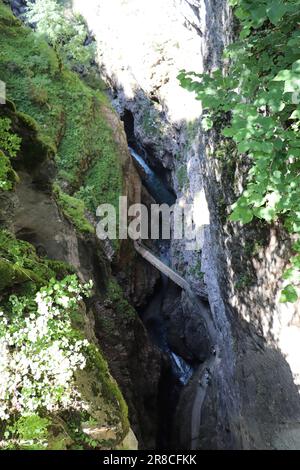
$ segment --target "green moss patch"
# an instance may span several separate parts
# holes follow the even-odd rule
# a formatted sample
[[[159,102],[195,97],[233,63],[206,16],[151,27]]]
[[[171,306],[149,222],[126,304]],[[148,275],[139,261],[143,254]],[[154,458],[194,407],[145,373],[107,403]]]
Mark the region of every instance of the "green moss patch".
[[[73,195],[77,190],[79,196],[93,212],[100,203],[116,203],[122,190],[122,174],[117,145],[114,140],[112,130],[105,116],[108,101],[104,93],[90,88],[81,81],[78,76],[65,68],[56,53],[43,39],[24,26],[0,2],[0,79],[6,82],[8,99],[13,100],[19,111],[29,116],[31,127],[35,127],[42,141],[57,154],[58,180],[68,183],[68,192]],[[38,151],[29,158],[39,158]],[[88,185],[90,190],[87,194],[85,189]]]
[[[128,319],[135,319],[136,313],[134,309],[125,298],[124,294],[122,289],[115,279],[111,278],[111,279],[108,285],[107,293],[107,297],[113,304],[114,308],[119,316]]]
[[[96,375],[98,383],[101,378],[101,392],[104,398],[114,406],[119,420],[121,423],[121,429],[118,434],[118,440],[119,442],[125,437],[129,430],[128,411],[127,405],[119,388],[116,382],[112,377],[109,372],[108,366],[100,351],[93,345],[91,345],[89,351],[89,367]]]
[[[62,278],[68,273],[72,272],[72,268],[66,264],[62,262],[53,261],[38,257],[33,246],[27,242],[18,240],[9,232],[5,230],[0,230],[0,292],[17,285],[21,285],[30,283],[33,286],[41,286],[52,278],[57,277]]]
[[[85,215],[85,205],[83,201],[69,195],[60,190],[60,189],[56,184],[55,189],[55,193],[56,199],[65,216],[66,216],[77,229],[79,231],[85,233],[93,233],[96,231],[92,225],[87,219]]]

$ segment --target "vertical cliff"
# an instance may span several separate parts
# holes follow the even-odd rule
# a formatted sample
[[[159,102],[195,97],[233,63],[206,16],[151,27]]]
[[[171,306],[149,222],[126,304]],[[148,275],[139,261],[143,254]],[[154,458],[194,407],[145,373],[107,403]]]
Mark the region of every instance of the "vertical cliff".
[[[222,52],[233,36],[233,21],[231,12],[226,1],[202,0],[155,1],[151,2],[141,1],[122,2],[118,0],[86,2],[73,0],[74,8],[82,13],[95,35],[98,48],[98,64],[111,89],[112,102],[140,147],[146,150],[152,165],[173,188],[182,204],[197,201],[199,209],[198,224],[203,226],[201,246],[198,251],[188,251],[182,242],[172,242],[172,264],[189,282],[208,308],[213,334],[212,341],[218,349],[217,360],[200,415],[197,411],[198,382],[196,377],[184,390],[178,410],[179,443],[188,448],[192,445],[203,448],[298,448],[300,438],[298,421],[300,410],[298,390],[299,362],[297,358],[296,346],[299,336],[299,306],[283,306],[278,300],[281,287],[280,274],[289,250],[289,239],[280,225],[253,224],[246,227],[228,222],[230,206],[240,192],[243,182],[245,163],[239,160],[230,144],[221,142],[217,131],[208,134],[201,128],[201,104],[180,87],[176,77],[182,68],[202,73],[220,65]],[[189,321],[200,313],[194,309],[193,315],[188,314],[178,324],[178,315],[171,316],[176,329],[178,325],[186,343],[196,345],[200,334],[192,336]]]

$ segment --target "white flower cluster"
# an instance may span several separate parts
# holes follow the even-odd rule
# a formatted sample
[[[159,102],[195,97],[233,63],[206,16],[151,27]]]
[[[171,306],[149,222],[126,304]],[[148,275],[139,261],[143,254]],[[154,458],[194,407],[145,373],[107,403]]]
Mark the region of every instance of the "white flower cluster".
[[[15,411],[23,415],[30,414],[42,408],[51,412],[67,407],[71,408],[82,409],[86,407],[74,385],[74,372],[87,366],[84,351],[89,344],[87,340],[76,339],[70,320],[70,311],[76,309],[81,299],[81,294],[87,294],[92,284],[80,286],[75,276],[70,276],[60,283],[54,280],[47,288],[42,289],[28,307],[29,303],[22,298],[20,300],[14,297],[12,311],[7,315],[0,311],[0,419],[7,420]]]

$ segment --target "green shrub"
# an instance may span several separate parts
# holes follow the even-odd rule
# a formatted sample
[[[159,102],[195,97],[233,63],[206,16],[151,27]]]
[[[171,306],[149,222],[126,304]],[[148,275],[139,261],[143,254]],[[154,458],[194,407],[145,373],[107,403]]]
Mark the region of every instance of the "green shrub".
[[[80,286],[76,276],[70,276],[61,281],[52,280],[34,296],[10,296],[9,301],[0,312],[0,343],[1,357],[0,370],[1,376],[0,399],[0,419],[7,421],[14,415],[25,416],[46,411],[51,413],[64,408],[84,409],[85,405],[75,388],[74,379],[74,374],[77,369],[83,369],[87,363],[83,353],[88,345],[87,340],[82,340],[76,332],[72,329],[70,316],[71,312],[78,309],[82,295],[89,295],[91,284]]]
[[[21,138],[15,134],[11,132],[11,121],[7,118],[0,118],[0,148],[8,157],[12,158],[16,156],[20,148]]]
[[[124,293],[121,287],[115,279],[111,278],[111,279],[108,285],[107,294],[106,294],[108,299],[113,302],[115,310],[119,315],[127,320],[130,319],[134,319],[136,315],[134,308],[127,301],[124,296]]]
[[[49,419],[41,417],[35,414],[32,414],[27,416],[23,416],[17,419],[12,425],[7,427],[5,433],[6,441],[7,443],[6,448],[20,448],[24,450],[44,450],[47,446],[48,428],[51,422]]]
[[[36,0],[32,1],[28,1],[28,10],[26,15],[28,22],[35,24],[36,32],[44,36],[49,43],[60,55],[65,63],[71,68],[75,68],[75,71],[78,67],[88,68],[95,53],[95,47],[94,42],[88,45],[84,45],[87,35],[87,27],[81,16],[72,14],[69,10],[67,13],[65,9],[61,4],[55,0]]]

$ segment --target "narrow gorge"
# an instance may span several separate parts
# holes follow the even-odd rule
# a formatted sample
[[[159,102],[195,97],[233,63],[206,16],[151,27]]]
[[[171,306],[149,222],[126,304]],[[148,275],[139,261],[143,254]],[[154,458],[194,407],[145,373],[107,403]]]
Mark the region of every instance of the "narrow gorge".
[[[219,0],[44,0],[0,0],[0,353],[0,449],[94,450],[197,450],[300,449],[300,342],[300,300],[282,302],[282,292],[294,292],[283,272],[289,268],[298,238],[288,230],[283,217],[235,219],[231,216],[234,205],[248,185],[251,157],[226,130],[234,114],[233,105],[208,115],[205,99],[199,98],[198,83],[214,72],[217,92],[209,81],[205,93],[217,102],[223,97],[219,80],[225,85],[233,60],[227,50],[234,50],[245,18],[238,12],[252,2]],[[157,237],[99,239],[99,206],[111,204],[120,216],[119,196],[126,196],[128,207],[142,203],[150,215],[153,204],[195,208],[189,227],[197,232],[196,240],[176,238],[178,220],[171,216],[170,237],[161,229],[167,213],[162,212]],[[246,123],[237,123],[238,130],[247,132],[246,141],[252,140],[251,127],[255,110]],[[248,32],[274,24],[271,14],[266,21],[253,19]],[[256,106],[261,116],[268,118],[268,106],[261,100]],[[233,87],[237,95],[242,85],[238,80]],[[289,111],[294,113],[298,103],[289,103]],[[286,19],[279,17],[276,31]],[[276,176],[272,165],[267,171]]]

